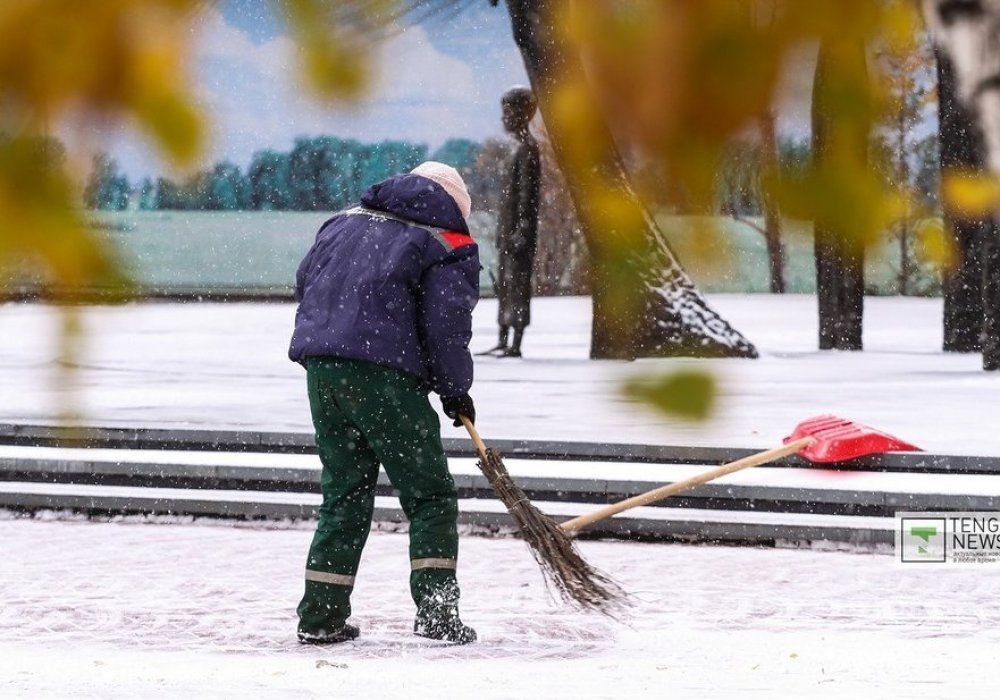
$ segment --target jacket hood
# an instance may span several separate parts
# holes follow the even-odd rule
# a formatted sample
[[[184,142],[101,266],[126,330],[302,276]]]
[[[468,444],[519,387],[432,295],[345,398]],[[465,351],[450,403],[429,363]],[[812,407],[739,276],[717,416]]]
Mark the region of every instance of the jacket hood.
[[[365,206],[389,213],[411,221],[448,230],[469,234],[468,226],[456,202],[438,183],[419,175],[405,174],[394,176],[373,185],[366,190],[361,198],[361,203]]]

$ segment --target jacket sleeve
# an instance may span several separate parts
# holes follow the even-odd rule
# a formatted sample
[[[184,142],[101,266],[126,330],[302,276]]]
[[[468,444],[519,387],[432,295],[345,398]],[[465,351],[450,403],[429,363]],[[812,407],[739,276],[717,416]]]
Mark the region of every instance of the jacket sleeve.
[[[294,298],[296,302],[301,302],[303,298],[306,279],[314,248],[311,248],[300,263],[296,273],[296,279],[294,293]]]
[[[453,396],[468,392],[473,382],[473,361],[468,346],[472,336],[472,312],[479,298],[479,262],[478,247],[473,243],[452,250],[440,260],[428,266],[423,272],[419,290],[419,322],[422,342],[427,352],[431,389],[442,396]]]

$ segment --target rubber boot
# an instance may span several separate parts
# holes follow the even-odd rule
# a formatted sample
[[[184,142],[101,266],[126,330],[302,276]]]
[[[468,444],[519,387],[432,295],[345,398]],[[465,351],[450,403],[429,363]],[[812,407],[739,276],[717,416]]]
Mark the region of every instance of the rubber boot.
[[[414,599],[417,604],[417,612],[414,624],[414,634],[426,638],[457,644],[466,644],[476,641],[477,637],[475,630],[461,622],[458,609],[459,588],[453,571],[434,569],[426,569],[411,572],[411,586]]]
[[[345,622],[341,625],[332,629],[325,629],[307,632],[300,630],[298,633],[298,641],[303,644],[308,644],[319,645],[340,643],[358,638],[360,632],[358,627]]]
[[[459,615],[457,606],[427,604],[418,609],[414,625],[414,634],[426,638],[457,644],[467,644],[477,641],[477,635],[475,630],[462,622]]]

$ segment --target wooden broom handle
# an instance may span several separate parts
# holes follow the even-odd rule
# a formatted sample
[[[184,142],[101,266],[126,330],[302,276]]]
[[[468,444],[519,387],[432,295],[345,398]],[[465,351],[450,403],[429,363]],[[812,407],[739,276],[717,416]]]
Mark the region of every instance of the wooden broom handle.
[[[588,514],[571,519],[560,524],[561,529],[567,532],[580,529],[588,525],[629,509],[650,504],[682,491],[740,470],[772,461],[796,452],[806,447],[813,442],[815,438],[807,436],[790,443],[745,457],[684,480],[678,481],[612,504]]]
[[[474,425],[470,419],[463,415],[459,414],[459,417],[467,430],[481,458],[485,461],[486,457],[487,449]]]

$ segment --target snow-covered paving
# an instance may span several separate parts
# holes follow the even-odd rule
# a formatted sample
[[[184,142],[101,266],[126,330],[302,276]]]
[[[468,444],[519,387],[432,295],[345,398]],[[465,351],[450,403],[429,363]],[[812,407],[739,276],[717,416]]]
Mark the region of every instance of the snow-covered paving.
[[[898,565],[884,552],[805,551],[612,542],[581,542],[586,558],[615,575],[636,599],[631,616],[621,622],[568,610],[549,600],[534,560],[517,539],[463,536],[460,571],[464,617],[479,630],[482,642],[468,647],[445,647],[411,637],[406,540],[400,533],[374,532],[366,549],[355,599],[362,640],[331,649],[301,648],[294,640],[295,614],[311,523],[251,527],[207,520],[97,523],[76,518],[22,519],[0,513],[0,697],[406,697],[410,698],[815,697],[996,698],[1000,687],[993,671],[1000,656],[1000,579],[991,568],[925,569]],[[863,353],[817,352],[815,302],[810,296],[718,296],[711,302],[762,351],[759,361],[646,360],[633,363],[588,361],[589,301],[582,299],[536,299],[522,361],[479,358],[474,392],[483,437],[749,447],[772,447],[802,419],[828,411],[875,426],[938,453],[1000,455],[995,427],[1000,377],[980,371],[979,357],[941,353],[941,300],[868,298]],[[291,304],[150,304],[82,310],[85,343],[73,374],[59,373],[58,314],[48,306],[0,304],[0,423],[51,423],[62,406],[77,405],[89,425],[310,431],[302,370],[284,359],[294,308]],[[622,398],[623,377],[688,366],[704,367],[720,378],[721,401],[712,421],[697,425],[662,417]],[[909,493],[996,493],[990,476],[842,474],[764,468],[729,477],[730,483],[799,487],[828,483],[846,489],[891,491],[903,480]],[[495,332],[495,302],[485,299],[476,312],[474,350],[491,346]],[[615,465],[618,478],[655,479],[663,473],[658,465]],[[517,476],[551,474],[554,464],[509,461]],[[607,477],[608,465],[557,463],[577,476]],[[312,456],[267,456],[268,464],[316,466]],[[160,455],[168,464],[205,459],[205,455]],[[96,450],[58,458],[115,459]],[[454,459],[455,473],[473,473],[472,460]],[[669,476],[680,478],[697,468],[675,466]],[[774,518],[835,517],[810,514],[770,514]],[[4,449],[39,456],[49,450]],[[244,454],[234,464],[258,465]],[[446,422],[445,435],[462,436]]]
[[[534,300],[523,360],[477,358],[475,387],[479,427],[483,437],[749,447],[774,447],[800,420],[822,413],[833,413],[880,428],[936,453],[1000,455],[1000,441],[991,427],[1000,401],[1000,375],[982,372],[980,356],[942,353],[941,299],[871,297],[866,300],[864,353],[817,352],[815,298],[796,295],[713,295],[710,302],[757,345],[763,356],[757,360],[648,360],[633,362],[589,362],[590,303],[584,298],[541,298]],[[0,422],[51,422],[62,407],[75,403],[91,425],[311,431],[302,369],[285,358],[294,312],[293,304],[144,304],[83,310],[85,344],[70,382],[57,370],[59,317],[49,306],[8,304],[0,306]],[[657,415],[622,398],[620,388],[623,377],[694,365],[718,375],[721,392],[717,413],[706,424],[693,424]],[[473,349],[486,349],[495,341],[495,300],[485,299],[475,311]],[[459,437],[463,432],[447,423],[444,435]]]
[[[460,569],[464,618],[478,628],[482,642],[462,648],[418,640],[410,634],[412,607],[407,591],[408,566],[405,534],[374,532],[366,548],[354,601],[363,636],[356,642],[330,648],[301,647],[294,641],[294,608],[300,592],[302,563],[310,535],[308,528],[270,529],[192,524],[152,524],[0,519],[0,597],[0,697],[328,697],[492,698],[737,697],[992,698],[1000,688],[994,672],[1000,631],[996,574],[977,569],[915,570],[894,564],[890,556],[865,553],[582,542],[583,553],[595,564],[613,573],[634,596],[634,609],[623,622],[572,611],[551,602],[532,558],[518,540],[463,536]]]

